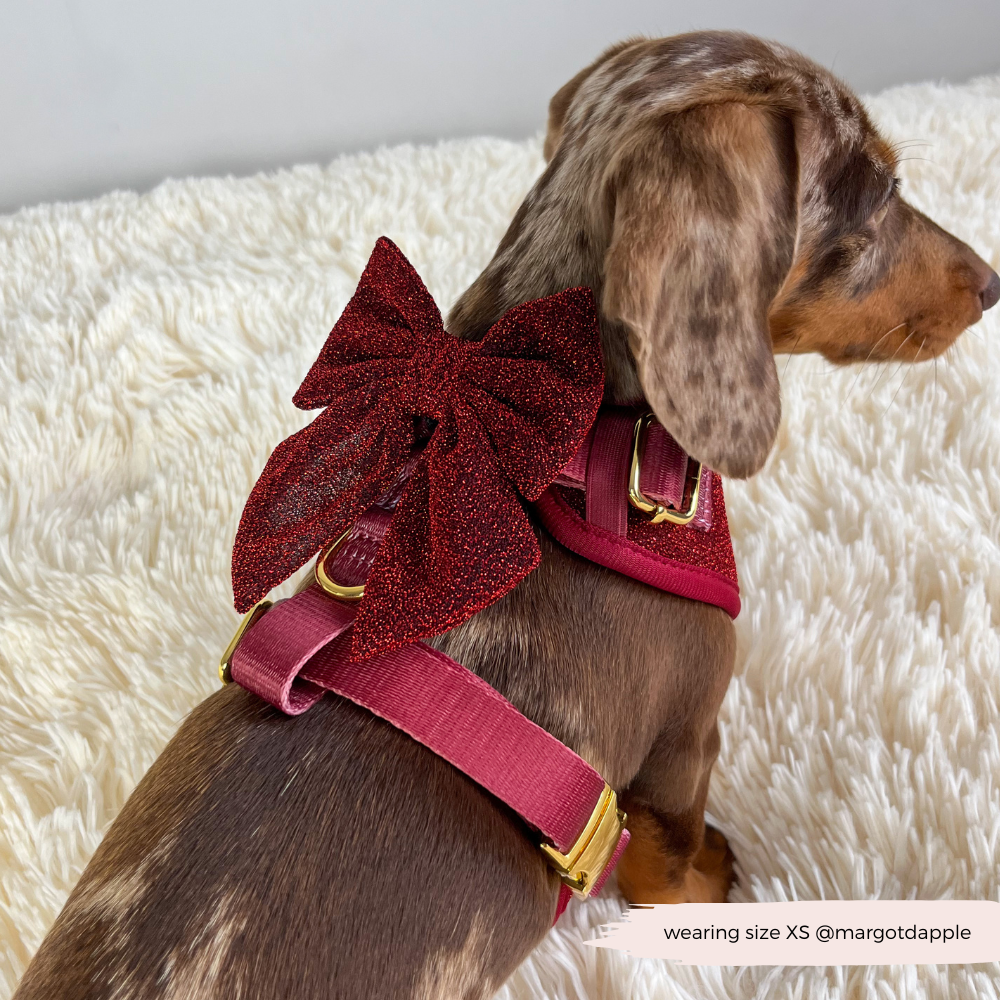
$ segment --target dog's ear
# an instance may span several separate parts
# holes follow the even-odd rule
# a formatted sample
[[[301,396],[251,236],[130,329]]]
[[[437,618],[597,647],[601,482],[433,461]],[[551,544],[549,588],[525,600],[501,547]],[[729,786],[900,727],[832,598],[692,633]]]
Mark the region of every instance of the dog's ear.
[[[563,125],[569,107],[581,86],[595,71],[621,52],[644,40],[639,38],[630,38],[608,48],[591,64],[579,72],[556,92],[549,102],[547,128],[543,148],[543,153],[546,163],[550,161],[562,137]]]
[[[794,126],[787,114],[735,102],[695,107],[646,124],[628,149],[622,150],[609,169],[607,193],[612,235],[606,256],[602,308],[605,318],[625,324],[643,392],[658,419],[689,454],[724,475],[743,478],[760,470],[774,441],[780,418],[779,387],[768,323],[768,311],[791,266],[796,240],[798,189]]]

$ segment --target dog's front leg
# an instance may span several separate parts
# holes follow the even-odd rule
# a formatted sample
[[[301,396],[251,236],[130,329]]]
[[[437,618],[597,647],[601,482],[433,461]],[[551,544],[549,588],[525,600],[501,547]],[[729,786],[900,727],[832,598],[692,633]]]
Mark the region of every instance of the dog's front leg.
[[[633,903],[725,902],[734,879],[733,855],[724,836],[704,821],[704,807],[710,771],[709,764],[700,790],[690,808],[679,811],[664,811],[632,794],[623,797],[623,805],[627,812],[631,840],[618,866],[618,883],[626,898]]]
[[[725,902],[734,879],[734,857],[723,834],[705,823],[704,813],[711,771],[719,750],[717,714],[732,672],[735,643],[731,624],[718,609],[700,606],[697,613],[715,618],[709,627],[691,632],[708,638],[677,648],[687,650],[686,663],[678,663],[665,697],[670,711],[637,775],[622,795],[622,806],[627,812],[631,840],[618,866],[618,884],[627,898],[634,903]]]

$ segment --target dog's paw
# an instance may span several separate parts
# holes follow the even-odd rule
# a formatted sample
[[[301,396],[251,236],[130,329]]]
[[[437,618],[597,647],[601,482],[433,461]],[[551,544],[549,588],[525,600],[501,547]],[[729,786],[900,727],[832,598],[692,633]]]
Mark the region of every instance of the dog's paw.
[[[736,881],[735,870],[735,858],[726,838],[718,829],[706,824],[703,845],[694,859],[685,881],[685,902],[725,902],[732,887]]]
[[[706,823],[703,844],[691,861],[667,854],[657,828],[638,810],[629,815],[632,838],[618,866],[618,884],[628,901],[639,904],[700,902],[725,902],[735,879],[734,856],[724,835]]]

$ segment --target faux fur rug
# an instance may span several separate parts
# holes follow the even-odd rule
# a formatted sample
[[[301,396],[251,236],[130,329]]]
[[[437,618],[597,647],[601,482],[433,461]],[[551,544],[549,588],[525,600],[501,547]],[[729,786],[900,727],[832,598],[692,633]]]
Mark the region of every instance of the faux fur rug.
[[[404,249],[445,309],[483,267],[541,164],[539,144],[484,139],[385,151],[253,178],[170,181],[147,195],[114,194],[89,203],[40,207],[0,220],[0,630],[0,995],[7,997],[115,814],[187,712],[217,687],[216,662],[235,625],[229,582],[229,552],[242,504],[273,445],[311,418],[292,408],[290,398],[352,291],[376,238],[384,232]],[[733,901],[803,898],[998,898],[1000,815],[1000,312],[997,308],[936,365],[835,370],[816,358],[781,360],[785,420],[767,468],[749,484],[728,483],[727,494],[743,592],[738,665],[721,714],[722,746],[709,806],[736,849],[742,879]],[[505,1000],[654,998],[1000,998],[1000,966],[734,970],[676,967],[585,947],[581,942],[620,909],[614,894],[573,908],[498,996]],[[910,141],[902,168],[905,195],[1000,268],[1000,77],[960,87],[914,86],[886,92],[870,103],[891,138]]]

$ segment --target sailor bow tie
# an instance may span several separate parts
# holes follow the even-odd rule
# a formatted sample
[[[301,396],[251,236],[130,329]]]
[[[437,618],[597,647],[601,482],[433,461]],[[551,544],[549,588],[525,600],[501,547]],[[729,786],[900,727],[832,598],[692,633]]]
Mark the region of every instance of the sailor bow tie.
[[[362,659],[453,628],[506,593],[539,564],[539,544],[519,499],[535,500],[573,457],[594,421],[603,393],[603,372],[597,316],[590,289],[574,288],[511,308],[478,342],[459,340],[445,332],[439,310],[414,269],[390,239],[379,239],[354,294],[292,401],[301,409],[325,408],[313,422],[275,447],[245,506],[233,550],[232,573],[236,608],[243,612],[345,530],[412,468],[368,577],[353,632],[352,658]]]

